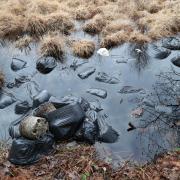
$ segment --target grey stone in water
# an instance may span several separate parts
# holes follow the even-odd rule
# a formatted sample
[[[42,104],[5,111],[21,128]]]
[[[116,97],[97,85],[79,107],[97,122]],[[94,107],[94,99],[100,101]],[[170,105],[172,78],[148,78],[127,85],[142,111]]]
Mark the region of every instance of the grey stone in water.
[[[44,74],[50,73],[57,65],[57,64],[56,60],[52,57],[46,57],[38,59],[37,64],[36,62],[36,67],[38,70],[40,72]]]
[[[156,49],[156,53],[155,57],[159,59],[164,59],[168,57],[171,53],[171,50],[167,49],[163,47],[157,47]]]
[[[180,50],[180,37],[169,37],[162,40],[162,46],[168,49],[173,50]]]
[[[91,88],[86,91],[86,92],[101,98],[105,99],[107,96],[107,91],[102,89],[99,89]]]
[[[17,71],[22,69],[25,68],[25,67],[27,63],[28,62],[26,62],[22,60],[17,58],[13,58],[12,61],[11,65],[11,69],[14,71]]]
[[[85,79],[89,77],[91,75],[96,71],[96,68],[90,67],[89,68],[82,72],[77,75],[82,79]]]
[[[121,90],[118,91],[118,92],[123,94],[136,93],[140,92],[143,93],[145,92],[145,90],[141,88],[137,88],[130,86],[123,86]]]
[[[179,56],[172,58],[171,61],[175,66],[180,67],[180,56]]]
[[[127,63],[129,61],[127,60],[118,59],[117,58],[116,63],[120,64],[121,63]]]
[[[8,106],[9,106],[15,102],[16,100],[12,97],[6,95],[2,95],[0,98],[0,109],[3,109],[7,107]]]
[[[49,100],[51,96],[48,92],[47,90],[44,90],[42,91],[34,97],[33,98],[33,106],[36,107],[45,102],[49,101]]]
[[[111,76],[110,76],[104,72],[98,72],[97,77],[96,75],[95,80],[100,81],[98,82],[102,82],[110,84],[118,84],[119,83],[119,79],[115,77]]]
[[[28,112],[31,108],[30,104],[26,101],[22,101],[24,102],[18,102],[15,106],[15,113],[18,114],[24,114]]]
[[[120,99],[120,104],[124,103],[123,102],[123,98]]]
[[[171,114],[172,112],[172,107],[168,107],[164,105],[157,105],[156,107],[155,105],[155,110],[160,113]]]

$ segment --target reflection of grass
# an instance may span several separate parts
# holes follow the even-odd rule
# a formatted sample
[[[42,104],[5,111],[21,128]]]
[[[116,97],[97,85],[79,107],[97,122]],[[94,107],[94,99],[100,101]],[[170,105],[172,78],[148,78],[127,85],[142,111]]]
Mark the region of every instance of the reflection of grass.
[[[167,0],[96,0],[92,1],[88,0],[51,0],[53,1],[45,0],[30,0],[22,1],[18,0],[8,1],[1,0],[0,15],[0,38],[5,39],[17,40],[25,35],[28,35],[41,41],[41,36],[45,36],[51,32],[57,31],[61,33],[65,36],[70,34],[74,29],[74,20],[80,20],[87,21],[83,27],[83,31],[93,34],[100,34],[101,45],[109,48],[128,41],[133,42],[146,42],[170,35],[177,34],[180,30],[180,16],[178,15],[180,4],[179,0],[171,1]],[[124,36],[118,34],[120,33],[124,34]]]
[[[2,72],[0,70],[0,88],[2,88],[4,84],[4,76]]]

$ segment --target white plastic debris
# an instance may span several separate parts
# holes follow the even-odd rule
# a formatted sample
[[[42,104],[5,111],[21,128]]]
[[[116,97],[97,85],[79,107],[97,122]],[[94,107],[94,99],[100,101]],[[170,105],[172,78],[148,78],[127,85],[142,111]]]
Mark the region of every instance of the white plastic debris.
[[[97,51],[97,55],[98,54],[102,56],[110,56],[110,55],[109,51],[105,48],[101,48]]]
[[[138,49],[136,49],[134,50],[138,53],[142,53],[142,50]]]

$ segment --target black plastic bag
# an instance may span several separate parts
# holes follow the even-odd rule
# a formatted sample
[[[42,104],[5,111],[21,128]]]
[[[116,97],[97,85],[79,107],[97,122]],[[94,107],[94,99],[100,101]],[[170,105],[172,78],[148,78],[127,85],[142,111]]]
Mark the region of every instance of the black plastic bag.
[[[70,104],[74,104],[79,103],[84,111],[87,111],[90,107],[90,106],[89,102],[85,99],[81,97],[77,97],[72,95],[66,95],[68,96],[64,96],[64,97],[59,99],[55,97],[51,96],[49,100],[49,102],[53,103],[56,108],[60,108],[66,105]]]
[[[92,145],[93,144],[94,144],[97,138],[98,132],[98,127],[96,122],[93,122],[91,121],[87,118],[86,118],[83,123],[79,130],[76,132],[75,136],[75,140],[83,142],[86,142]]]
[[[104,116],[100,115],[99,114],[97,121],[99,131],[98,140],[98,141],[106,143],[113,143],[117,141],[119,136],[119,134],[109,125],[107,123]]]
[[[51,134],[47,134],[38,140],[29,140],[22,137],[13,140],[11,148],[9,153],[8,160],[12,163],[18,165],[29,165],[35,163],[40,160],[40,159],[43,155],[47,155],[53,151],[54,139],[52,135]]]
[[[51,112],[46,115],[46,119],[47,119],[49,123],[49,127],[51,132],[54,136],[56,140],[63,140],[71,138],[75,135],[76,131],[78,130],[84,119],[85,115],[84,111],[78,103],[77,103],[73,105],[67,105],[63,107]]]

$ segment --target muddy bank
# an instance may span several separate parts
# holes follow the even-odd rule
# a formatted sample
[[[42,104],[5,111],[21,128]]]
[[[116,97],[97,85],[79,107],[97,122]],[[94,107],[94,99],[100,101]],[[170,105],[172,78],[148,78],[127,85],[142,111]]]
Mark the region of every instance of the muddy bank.
[[[31,166],[21,167],[15,166],[6,161],[6,152],[0,159],[0,174],[2,179],[29,179],[27,180],[36,179],[58,179],[62,178],[69,179],[115,179],[141,179],[145,180],[158,179],[171,179],[178,180],[179,176],[180,168],[180,151],[175,151],[160,155],[151,163],[143,166],[135,166],[128,162],[124,162],[121,168],[114,169],[113,167],[104,161],[98,160],[95,148],[88,146],[82,145],[78,145],[74,143],[70,143],[66,144],[62,144],[56,147],[56,152],[51,156],[47,157],[42,160],[38,164]]]

